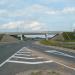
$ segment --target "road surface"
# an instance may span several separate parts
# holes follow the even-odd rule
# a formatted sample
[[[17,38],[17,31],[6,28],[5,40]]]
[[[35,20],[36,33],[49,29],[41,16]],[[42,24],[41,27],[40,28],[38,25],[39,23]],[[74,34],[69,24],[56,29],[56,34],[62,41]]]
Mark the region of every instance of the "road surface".
[[[35,70],[42,69],[48,69],[58,71],[62,73],[64,75],[75,75],[75,54],[70,52],[62,51],[54,49],[53,49],[49,47],[38,45],[34,43],[36,41],[25,41],[27,42],[23,42],[11,44],[4,44],[2,45],[1,43],[0,48],[0,75],[15,75],[21,72],[27,71],[29,70],[33,70],[37,69]],[[48,58],[47,60],[45,56],[48,56]],[[36,52],[40,52],[41,55],[39,55],[40,54]],[[42,56],[42,54],[43,54],[45,55]],[[33,52],[35,51],[36,53]]]

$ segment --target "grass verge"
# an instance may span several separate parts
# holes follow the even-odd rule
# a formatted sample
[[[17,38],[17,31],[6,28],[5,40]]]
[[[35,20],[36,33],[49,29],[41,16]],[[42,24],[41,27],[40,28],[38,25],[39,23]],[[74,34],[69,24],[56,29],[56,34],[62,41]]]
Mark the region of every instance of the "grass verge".
[[[31,72],[31,74],[29,75],[60,75],[58,72],[54,71],[38,71],[36,72]]]
[[[64,47],[64,48],[75,49],[75,43],[63,42],[52,40],[41,40],[40,43],[46,45],[50,46],[48,45],[53,46]]]

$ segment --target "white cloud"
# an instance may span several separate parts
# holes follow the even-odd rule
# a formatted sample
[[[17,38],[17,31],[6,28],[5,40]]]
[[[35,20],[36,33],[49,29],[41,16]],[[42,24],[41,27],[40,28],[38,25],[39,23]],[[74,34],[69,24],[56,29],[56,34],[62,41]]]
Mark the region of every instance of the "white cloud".
[[[5,3],[9,0],[0,0],[0,5],[2,5],[7,4]]]
[[[34,28],[35,27],[40,26],[40,23],[36,21],[33,21],[30,25],[30,27]]]
[[[64,14],[75,14],[75,7],[64,7],[63,9],[57,10],[47,10],[46,13],[47,15],[51,15]]]
[[[13,11],[6,9],[2,9],[4,10],[0,9],[0,17],[7,17],[5,16],[10,17],[25,16],[28,16],[33,14],[34,13],[42,13],[44,11],[44,7],[40,5],[35,4],[33,5],[26,8],[27,7],[25,7],[21,9],[15,9],[17,10],[14,9]]]
[[[27,8],[30,9],[30,12],[37,13],[38,12],[38,13],[42,13],[42,14],[55,15],[56,14],[57,15],[57,14],[72,14],[75,13],[75,7],[64,7],[63,9],[53,9],[48,7],[48,6],[40,5],[40,4],[36,4],[31,6],[31,7]],[[54,1],[57,1],[57,0],[54,0]],[[59,0],[58,1],[59,1]]]
[[[46,7],[46,6],[38,4],[33,4],[35,5],[32,5],[31,9],[33,9],[35,11],[41,11],[49,9]]]
[[[45,24],[43,23],[41,23],[37,21],[32,21],[25,23],[26,27],[24,27],[32,30],[35,31],[42,30],[40,29],[45,30],[44,26],[45,28]]]
[[[37,13],[38,12],[39,13],[51,15],[54,15],[57,14],[55,15],[60,14],[74,14],[75,12],[75,7],[65,7],[62,9],[54,9],[50,8],[47,6],[36,4],[34,5],[29,8],[30,10],[30,12]],[[53,0],[56,1],[58,0]]]
[[[75,13],[75,7],[69,7],[65,8],[61,11],[66,14],[71,13],[71,14]]]
[[[47,0],[48,2],[57,2],[61,0]],[[62,0],[61,1],[62,1]]]
[[[53,3],[58,2],[65,2],[63,3],[75,2],[75,0],[45,0],[47,3],[50,2],[48,3],[55,2]]]
[[[42,5],[38,4],[34,4],[34,5],[26,7],[25,9],[25,7],[22,9],[18,9],[13,11],[13,12],[10,10],[0,10],[0,17],[7,17],[5,16],[10,17],[14,17],[23,16],[21,17],[28,16],[33,16],[33,14],[34,14],[38,15],[36,14],[42,15],[40,14],[45,15],[46,14],[47,15],[51,15],[64,14],[75,14],[75,7],[65,7],[62,9],[52,9],[47,6]]]
[[[43,24],[39,22],[35,21],[33,21],[30,25],[30,26],[32,29],[33,30],[40,30],[41,29]]]
[[[29,22],[25,22],[25,21],[10,22],[6,24],[3,24],[3,25],[2,24],[0,28],[1,30],[3,29],[4,30],[4,29],[10,29],[11,30],[11,29],[17,29],[21,31],[28,30],[30,31],[32,30],[32,31],[37,31],[42,29],[42,30],[45,30],[43,26],[44,26],[44,24],[37,21],[29,21]],[[43,29],[42,28],[43,28]]]
[[[18,11],[12,11],[14,12],[8,11],[8,13],[7,13],[9,17],[13,17],[22,16],[26,15],[25,11],[21,10],[16,10]],[[23,12],[22,13],[22,11],[23,11]]]
[[[17,25],[22,23],[24,22],[19,21],[17,22],[10,22],[6,24],[0,25],[0,29],[13,29],[17,28]]]
[[[0,9],[0,14],[7,12],[7,11],[8,10]]]
[[[49,10],[44,12],[49,15],[54,15],[59,13],[59,11],[57,10]]]
[[[11,4],[16,2],[21,0],[0,0],[0,4],[3,5],[8,4],[12,5]]]
[[[25,12],[21,12],[24,10],[19,10],[13,11],[13,12],[5,9],[1,10],[3,9],[0,9],[0,17],[7,17],[5,16],[10,17],[14,17],[21,16],[25,15]]]
[[[42,13],[48,9],[46,6],[38,4],[33,4],[33,5],[28,7],[25,9],[26,13],[30,14],[33,13]]]

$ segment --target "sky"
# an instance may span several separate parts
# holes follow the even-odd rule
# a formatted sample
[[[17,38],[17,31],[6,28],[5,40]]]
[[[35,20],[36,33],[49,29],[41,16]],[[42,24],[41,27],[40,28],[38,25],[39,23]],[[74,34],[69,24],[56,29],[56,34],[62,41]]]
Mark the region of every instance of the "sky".
[[[15,31],[24,32],[29,32],[34,31],[32,32],[41,31],[73,31],[74,28],[75,30],[75,0],[0,0],[0,32],[17,32]]]

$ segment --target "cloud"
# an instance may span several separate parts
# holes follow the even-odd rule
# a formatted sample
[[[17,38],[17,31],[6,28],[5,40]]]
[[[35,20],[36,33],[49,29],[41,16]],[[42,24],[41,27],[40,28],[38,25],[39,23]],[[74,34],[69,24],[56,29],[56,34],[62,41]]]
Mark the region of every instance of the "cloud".
[[[39,22],[35,21],[34,21],[32,22],[31,22],[29,26],[33,29],[31,30],[41,30],[43,24]]]
[[[21,1],[19,0],[0,0],[0,5],[10,4],[15,3],[18,1]]]
[[[5,16],[10,17],[14,17],[23,16],[21,17],[25,16],[29,16],[35,14],[44,14],[45,10],[46,11],[50,9],[45,6],[38,4],[34,4],[31,6],[25,7],[21,9],[16,9],[15,11],[15,8],[12,12],[12,10],[4,9],[6,10],[1,10],[0,17],[7,17]]]
[[[19,24],[23,23],[19,21],[17,22],[10,22],[6,24],[0,25],[0,29],[16,29],[18,24]]]
[[[49,3],[53,2],[54,3],[61,2],[68,3],[73,2],[71,3],[75,2],[75,0],[44,0],[48,3],[49,1]]]
[[[30,30],[34,31],[37,31],[43,29],[41,30],[45,30],[43,26],[44,26],[44,24],[37,21],[32,21],[28,22],[27,20],[27,22],[23,21],[18,21],[16,22],[10,22],[6,24],[1,25],[0,29],[3,30],[7,30],[5,29],[11,30],[18,29],[19,31],[23,31],[27,30],[32,31]]]
[[[75,0],[40,0],[39,2],[39,0],[31,2],[28,2],[31,0],[21,0],[23,1],[19,0],[0,0],[0,22],[1,20],[0,24],[1,22],[3,25],[0,25],[0,29],[17,29],[17,28],[21,30],[26,30],[24,31],[31,30],[35,31],[38,30],[47,30],[48,27],[46,26],[49,26],[49,29],[51,25],[55,26],[56,24],[60,26],[59,22],[60,24],[62,21],[63,25],[63,27],[65,23],[69,23],[66,25],[69,25],[73,23],[74,19],[73,17],[75,16],[75,6],[71,4],[70,2],[72,2]],[[52,3],[49,2],[56,2],[51,4]],[[22,21],[18,21],[20,20],[24,20]],[[28,21],[24,21],[25,20],[29,20]],[[44,2],[48,1],[47,2],[47,3]],[[3,23],[5,23],[7,24],[4,24]],[[10,22],[8,23],[6,22]],[[70,3],[70,6],[69,4]],[[16,22],[13,22],[14,21]]]
[[[43,15],[52,15],[65,14],[75,14],[75,7],[65,7],[61,9],[53,9],[47,6],[38,4],[34,4],[32,5],[27,7],[21,8],[23,9],[19,9],[13,10],[14,11],[4,9],[0,9],[0,17],[15,17],[13,18],[21,16],[22,17],[27,16],[25,17],[29,16],[33,16],[34,18],[33,14],[34,14],[38,15],[36,14]]]
[[[51,15],[55,15],[56,13],[56,15],[60,12],[57,10],[48,10],[44,12],[46,13],[45,14]]]
[[[33,5],[27,9],[30,9],[30,12],[33,12],[33,13],[48,14],[48,15],[55,15],[56,14],[57,15],[57,14],[74,14],[75,13],[75,7],[65,7],[61,9],[53,9],[47,6],[41,5],[40,4],[35,4],[35,5]],[[54,0],[54,1],[57,1],[57,0]],[[59,1],[59,0],[58,1]]]
[[[46,30],[46,28],[45,24],[38,21],[32,21],[25,23],[25,25],[27,27],[24,27],[33,31],[34,31]]]
[[[34,11],[40,11],[47,10],[47,7],[43,5],[37,4],[35,4],[30,7],[32,11],[36,12]]]
[[[59,9],[55,10],[48,10],[47,9],[46,14],[51,15],[64,14],[75,14],[75,7],[64,7],[63,9],[57,10]]]
[[[66,14],[72,13],[71,14],[75,13],[75,7],[67,7],[63,9],[62,12]]]
[[[48,2],[57,2],[61,0],[47,0]],[[62,1],[62,0],[61,1]]]
[[[2,5],[6,4],[8,0],[0,0],[0,5]]]

